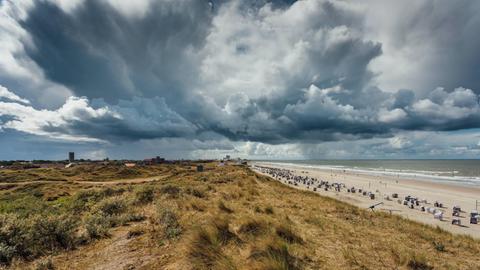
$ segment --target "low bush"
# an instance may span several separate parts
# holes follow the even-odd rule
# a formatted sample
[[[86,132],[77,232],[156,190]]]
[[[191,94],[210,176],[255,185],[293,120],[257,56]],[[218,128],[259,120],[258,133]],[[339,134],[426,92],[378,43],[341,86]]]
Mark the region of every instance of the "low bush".
[[[165,194],[172,198],[178,198],[181,190],[180,189],[179,187],[171,185],[167,185],[163,187],[162,187],[160,191],[163,194]]]
[[[25,258],[31,255],[30,242],[29,228],[27,222],[23,219],[19,219],[17,216],[9,214],[0,215],[0,263],[5,264],[9,264],[14,257],[18,257]]]
[[[198,198],[206,198],[207,196],[205,192],[201,190],[194,188],[189,187],[189,188],[186,189],[186,193],[190,195],[194,196]]]
[[[118,215],[124,212],[127,208],[127,206],[123,199],[122,199],[118,197],[111,197],[113,198],[108,198],[100,202],[95,206],[95,210],[106,216]]]
[[[33,259],[39,256],[50,254],[60,250],[69,249],[74,248],[76,241],[75,233],[78,225],[73,218],[66,216],[35,216],[27,219],[23,218],[22,219],[15,215],[0,215],[0,264],[9,264],[13,258]]]
[[[153,201],[154,197],[154,188],[151,186],[143,186],[135,190],[135,203],[140,204],[145,204],[150,203]]]
[[[94,205],[103,200],[110,197],[115,196],[121,195],[125,191],[123,188],[115,189],[109,187],[102,189],[95,189],[83,190],[79,191],[69,200],[69,204],[67,206],[73,213],[78,214],[82,213],[82,212],[90,210]]]
[[[54,270],[55,268],[55,267],[51,259],[52,258],[45,258],[47,259],[43,259],[38,262],[35,267],[35,270]]]
[[[157,210],[158,220],[159,224],[163,227],[163,231],[164,235],[167,239],[171,239],[176,238],[181,235],[182,231],[181,225],[179,224],[178,219],[174,211],[169,208],[164,208],[158,205]]]
[[[66,249],[70,249],[74,247],[75,239],[75,233],[78,224],[73,218],[65,216],[37,216],[32,219],[32,223],[30,229],[30,235],[32,243],[34,243],[34,249],[33,251],[34,255],[43,255],[52,253],[58,250]]]
[[[99,214],[91,214],[86,216],[84,220],[84,224],[87,236],[90,239],[97,239],[109,236],[109,235],[108,231],[111,226],[111,223],[110,218]]]
[[[430,270],[434,269],[433,266],[430,266],[424,257],[420,256],[414,256],[408,261],[407,266],[408,268],[412,270]]]

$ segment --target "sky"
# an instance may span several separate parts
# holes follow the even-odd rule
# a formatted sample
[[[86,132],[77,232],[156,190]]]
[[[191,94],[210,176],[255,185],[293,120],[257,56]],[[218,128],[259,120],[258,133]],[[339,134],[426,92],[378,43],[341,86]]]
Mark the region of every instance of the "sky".
[[[0,159],[66,159],[70,150],[79,158],[141,159],[154,156],[176,159],[219,158],[225,155],[254,159],[454,158],[480,158],[480,16],[480,1],[451,0],[330,0],[135,0],[0,0]]]

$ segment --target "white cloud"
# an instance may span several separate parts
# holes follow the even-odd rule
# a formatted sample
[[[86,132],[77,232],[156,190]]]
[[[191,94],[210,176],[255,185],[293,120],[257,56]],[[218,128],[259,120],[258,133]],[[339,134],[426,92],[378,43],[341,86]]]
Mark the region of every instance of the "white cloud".
[[[12,117],[3,124],[2,127],[27,133],[61,140],[76,141],[105,142],[121,138],[125,140],[136,140],[144,138],[171,137],[178,137],[191,135],[195,132],[196,127],[168,108],[161,98],[151,100],[136,98],[131,101],[120,101],[118,105],[108,106],[102,101],[98,101],[99,106],[95,109],[86,97],[69,97],[63,106],[55,110],[38,110],[30,106],[12,102],[0,102],[0,116]]]
[[[71,121],[81,121],[110,115],[114,117],[120,117],[111,112],[106,108],[94,109],[88,106],[88,101],[83,98],[75,98],[73,97],[68,99],[66,103],[62,107],[55,111],[43,110],[37,110],[32,107],[16,103],[8,102],[0,102],[0,116],[10,116],[14,118],[3,123],[3,128],[12,129],[36,135],[63,140],[78,141],[99,141],[98,139],[80,135],[70,134],[61,128]]]
[[[479,97],[471,90],[460,87],[449,93],[445,92],[443,89],[439,88],[432,92],[430,99],[423,99],[419,100],[412,105],[412,111],[422,117],[434,123],[443,123],[455,120],[464,119],[470,117],[480,117],[480,105],[478,102]]]
[[[397,122],[406,119],[407,115],[405,111],[404,110],[399,108],[396,108],[390,111],[385,109],[381,109],[379,112],[378,119],[380,122],[388,123]]]
[[[22,102],[20,103],[30,104],[30,101],[29,101],[25,99],[21,98],[15,94],[11,92],[6,88],[1,85],[0,86],[0,99],[4,98],[9,100],[11,101]]]

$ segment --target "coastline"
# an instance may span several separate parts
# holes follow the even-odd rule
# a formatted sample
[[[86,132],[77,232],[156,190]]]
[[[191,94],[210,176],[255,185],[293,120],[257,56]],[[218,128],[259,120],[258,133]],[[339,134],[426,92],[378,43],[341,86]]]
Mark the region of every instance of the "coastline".
[[[348,171],[323,169],[319,168],[309,168],[294,166],[287,164],[257,161],[252,163],[254,165],[291,170],[297,175],[313,177],[327,181],[343,183],[348,187],[353,186],[374,192],[378,196],[373,200],[363,195],[348,193],[345,191],[337,192],[320,189],[316,192],[321,195],[331,197],[357,206],[363,208],[367,208],[373,204],[382,202],[383,204],[375,209],[392,213],[426,224],[439,227],[455,234],[465,234],[480,239],[480,224],[470,224],[469,219],[469,215],[470,211],[475,209],[476,200],[480,203],[480,187],[470,187],[413,179],[409,179],[385,176],[352,173]],[[444,212],[444,221],[435,220],[432,215],[419,209],[411,209],[395,200],[387,200],[383,197],[394,193],[398,193],[400,198],[409,195],[428,200],[428,206],[433,206],[433,202],[438,201],[444,203],[444,208],[440,209]],[[456,205],[460,206],[463,211],[460,216],[462,226],[451,225],[452,213],[452,207]],[[306,186],[299,185],[293,187],[308,190]],[[480,211],[480,205],[478,207]]]

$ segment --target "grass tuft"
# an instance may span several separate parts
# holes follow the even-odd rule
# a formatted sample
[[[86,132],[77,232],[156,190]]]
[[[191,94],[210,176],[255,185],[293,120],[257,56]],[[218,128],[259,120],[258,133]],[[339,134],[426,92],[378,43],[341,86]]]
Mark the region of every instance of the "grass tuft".
[[[296,234],[292,229],[290,226],[280,225],[281,226],[276,227],[276,234],[281,238],[287,242],[291,244],[294,243],[302,244],[303,243],[303,239]]]
[[[258,236],[266,232],[267,230],[267,225],[264,221],[260,220],[249,219],[240,226],[239,231],[241,233],[250,235],[254,236]]]
[[[219,209],[224,212],[228,214],[230,214],[234,212],[230,207],[226,206],[224,202],[223,201],[219,201],[218,206]]]

